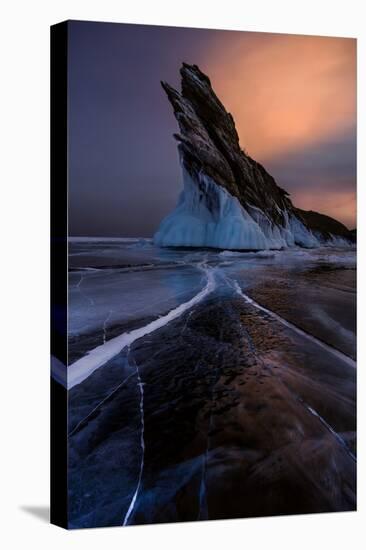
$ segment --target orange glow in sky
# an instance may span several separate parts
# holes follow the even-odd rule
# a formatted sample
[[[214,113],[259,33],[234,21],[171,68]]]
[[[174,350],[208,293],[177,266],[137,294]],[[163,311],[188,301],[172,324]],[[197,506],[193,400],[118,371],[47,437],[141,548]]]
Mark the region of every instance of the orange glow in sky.
[[[225,46],[210,51],[207,57],[207,64],[204,68],[211,77],[213,87],[227,109],[233,114],[242,147],[269,170],[268,163],[286,155],[332,141],[336,137],[342,138],[354,130],[356,123],[356,41],[352,39],[252,33],[229,33]],[[345,189],[332,188],[331,183],[320,192],[310,193],[303,189],[291,194],[296,206],[322,211],[351,226],[355,225],[355,184],[345,181]],[[330,168],[329,180],[333,176]]]

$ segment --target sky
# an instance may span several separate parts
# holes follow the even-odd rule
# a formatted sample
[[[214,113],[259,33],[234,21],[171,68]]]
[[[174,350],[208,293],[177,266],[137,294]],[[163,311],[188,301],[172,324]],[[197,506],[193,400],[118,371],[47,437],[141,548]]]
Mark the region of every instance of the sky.
[[[253,158],[261,163],[289,193],[296,206],[321,212],[336,218],[350,228],[356,226],[356,41],[352,39],[135,25],[82,22],[69,22],[69,234],[75,236],[151,237],[162,219],[174,208],[182,187],[182,182],[174,133],[178,128],[171,107],[160,84],[163,79],[180,90],[179,70],[183,61],[197,65],[209,76],[215,92],[234,118],[242,147]]]

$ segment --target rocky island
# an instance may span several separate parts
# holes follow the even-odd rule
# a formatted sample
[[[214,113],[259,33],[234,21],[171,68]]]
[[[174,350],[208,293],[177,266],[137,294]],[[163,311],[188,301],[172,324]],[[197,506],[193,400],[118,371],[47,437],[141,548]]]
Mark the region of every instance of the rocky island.
[[[254,160],[241,148],[234,120],[214,92],[209,79],[197,66],[183,63],[181,70],[181,94],[164,81],[162,85],[174,110],[181,131],[173,136],[177,139],[184,187],[175,210],[162,221],[153,241],[159,246],[192,247],[208,247],[233,250],[252,250],[281,249],[296,246],[311,248],[322,246],[347,246],[354,243],[354,235],[341,223],[327,216],[314,212],[308,212],[295,207],[286,191],[280,187],[262,165]]]

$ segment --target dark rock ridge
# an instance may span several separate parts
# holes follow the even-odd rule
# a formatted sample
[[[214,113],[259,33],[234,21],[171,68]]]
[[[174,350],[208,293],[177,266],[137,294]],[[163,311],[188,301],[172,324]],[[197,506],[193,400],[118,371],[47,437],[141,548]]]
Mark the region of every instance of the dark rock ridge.
[[[354,243],[356,239],[356,229],[350,230],[340,222],[331,217],[311,210],[307,211],[298,208],[297,210],[299,214],[306,223],[309,228],[314,232],[321,235],[325,240],[330,239],[334,236],[344,238]]]
[[[333,239],[333,235],[351,241],[355,240],[346,227],[329,217],[295,208],[286,191],[280,187],[262,165],[253,159],[240,147],[238,135],[232,115],[228,113],[213,90],[209,79],[197,66],[183,63],[181,70],[181,94],[164,81],[162,85],[174,110],[180,132],[173,135],[177,140],[184,178],[189,179],[175,211],[163,221],[155,237],[157,243],[163,245],[217,246],[221,248],[279,248],[295,245],[313,247]],[[236,220],[234,225],[229,225],[229,216]],[[190,231],[187,227],[191,222],[195,228]],[[240,205],[235,201],[230,202],[230,197],[236,199]],[[225,190],[224,195],[217,187]],[[192,181],[195,187],[192,192]]]

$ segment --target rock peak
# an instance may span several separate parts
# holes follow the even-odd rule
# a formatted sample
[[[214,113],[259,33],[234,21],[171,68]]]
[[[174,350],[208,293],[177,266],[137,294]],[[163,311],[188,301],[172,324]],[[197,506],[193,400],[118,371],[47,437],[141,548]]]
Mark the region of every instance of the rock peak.
[[[160,82],[173,108],[180,132],[173,135],[177,141],[184,177],[186,204],[198,211],[189,213],[190,219],[200,217],[200,231],[207,234],[210,229],[207,224],[217,224],[215,237],[200,238],[204,246],[217,246],[217,242],[222,243],[222,247],[251,248],[271,247],[278,248],[298,244],[305,246],[316,246],[318,242],[302,212],[294,207],[287,192],[281,188],[263,166],[248,155],[240,147],[239,138],[232,115],[227,111],[213,89],[210,79],[197,65],[184,62],[180,70],[181,80],[181,91],[176,90],[166,82]],[[235,214],[241,239],[235,239],[234,220],[226,220],[225,230],[229,236],[225,241],[220,238],[217,219],[223,215],[222,202],[227,195],[233,203],[224,215]],[[195,240],[188,227],[187,233],[183,240],[187,246],[193,246]],[[173,237],[166,237],[164,242],[178,242],[175,229],[171,224],[169,231]],[[201,203],[197,206],[193,204],[197,199]],[[209,216],[213,217],[213,221],[208,222]],[[244,217],[239,224],[240,215]]]
[[[165,82],[162,85],[174,110],[180,129],[180,135],[184,138],[179,146],[182,162],[189,173],[194,177],[194,172],[202,170],[239,200],[243,205],[250,201],[254,206],[263,207],[280,223],[284,223],[279,210],[285,208],[291,209],[292,205],[285,192],[277,186],[275,181],[260,164],[256,162],[243,152],[240,146],[238,135],[232,115],[227,111],[213,90],[209,77],[201,71],[197,65],[190,65],[184,62],[180,70],[181,78],[181,93]]]

